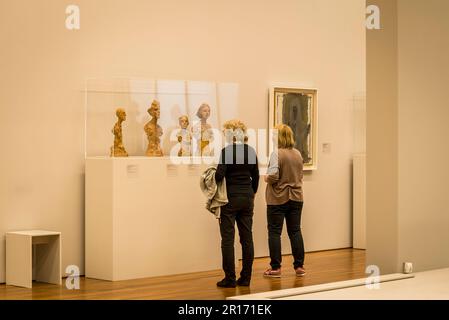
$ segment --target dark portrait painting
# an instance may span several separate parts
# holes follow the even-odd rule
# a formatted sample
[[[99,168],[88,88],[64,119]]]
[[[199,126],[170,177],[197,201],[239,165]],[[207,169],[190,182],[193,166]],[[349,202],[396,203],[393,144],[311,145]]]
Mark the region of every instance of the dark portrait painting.
[[[295,138],[295,148],[299,150],[303,158],[305,169],[316,169],[315,142],[316,112],[316,90],[304,89],[296,89],[274,88],[273,93],[273,110],[269,110],[273,115],[273,126],[282,123],[288,125],[293,131]]]

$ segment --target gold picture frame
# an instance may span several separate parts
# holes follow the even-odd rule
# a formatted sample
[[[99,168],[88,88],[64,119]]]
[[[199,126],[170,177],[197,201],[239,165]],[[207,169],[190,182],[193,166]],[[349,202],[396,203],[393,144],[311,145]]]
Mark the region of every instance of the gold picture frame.
[[[317,170],[317,89],[285,87],[283,86],[274,86],[270,88],[269,102],[269,130],[278,124],[282,123],[288,125],[292,128],[295,138],[295,148],[299,150],[304,160],[304,170]],[[273,144],[270,138],[269,145],[269,150],[273,151]]]

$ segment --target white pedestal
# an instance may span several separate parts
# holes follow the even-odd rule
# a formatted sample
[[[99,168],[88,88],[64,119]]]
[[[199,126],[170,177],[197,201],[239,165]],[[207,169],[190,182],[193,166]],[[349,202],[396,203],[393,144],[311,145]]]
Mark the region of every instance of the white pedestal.
[[[61,233],[57,232],[38,230],[30,230],[26,231],[10,232],[6,233],[6,284],[29,288],[32,288],[33,272],[35,275],[35,281],[51,283],[61,285]],[[33,256],[33,247],[35,251]]]
[[[206,200],[199,187],[200,174],[206,169],[208,165],[173,165],[168,158],[131,157],[127,158],[94,157],[86,159],[86,208],[85,225],[86,277],[113,281],[221,269],[221,259],[220,236],[218,220],[205,209]],[[236,245],[236,257],[240,256],[240,251]]]
[[[353,248],[362,249],[366,249],[366,154],[356,154],[353,158]]]

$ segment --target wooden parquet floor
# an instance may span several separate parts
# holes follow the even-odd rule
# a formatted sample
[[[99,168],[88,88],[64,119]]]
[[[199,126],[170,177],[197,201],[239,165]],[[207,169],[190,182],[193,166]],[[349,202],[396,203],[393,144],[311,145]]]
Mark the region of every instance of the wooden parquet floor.
[[[12,286],[0,285],[0,300],[28,300],[32,299],[43,300],[75,299],[80,300],[148,300],[221,300],[231,296],[285,289],[348,280],[365,277],[365,250],[341,249],[321,252],[306,253],[306,262],[305,267],[308,275],[302,278],[296,277],[292,266],[292,256],[283,256],[283,263],[282,278],[265,278],[261,275],[269,266],[269,258],[260,258],[255,260],[253,270],[253,277],[250,287],[242,287],[221,289],[216,287],[216,282],[223,278],[222,270],[141,279],[115,282],[111,282],[91,279],[81,277],[79,290],[70,290],[66,289],[64,280],[62,286],[34,282],[32,289],[21,288]]]

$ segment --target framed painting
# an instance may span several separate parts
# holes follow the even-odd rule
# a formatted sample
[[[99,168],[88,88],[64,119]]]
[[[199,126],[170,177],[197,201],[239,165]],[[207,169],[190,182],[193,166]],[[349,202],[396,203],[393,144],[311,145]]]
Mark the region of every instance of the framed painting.
[[[269,128],[271,129],[278,124],[286,124],[292,129],[295,139],[295,148],[299,150],[304,160],[304,170],[317,170],[317,89],[306,89],[283,87],[273,87],[270,89],[269,118]],[[273,150],[273,144],[270,138],[269,145],[270,152]]]

